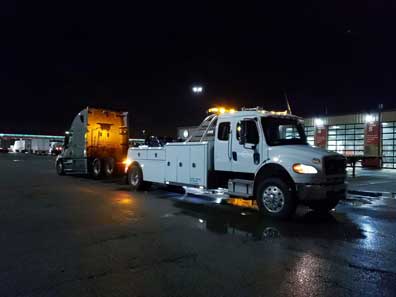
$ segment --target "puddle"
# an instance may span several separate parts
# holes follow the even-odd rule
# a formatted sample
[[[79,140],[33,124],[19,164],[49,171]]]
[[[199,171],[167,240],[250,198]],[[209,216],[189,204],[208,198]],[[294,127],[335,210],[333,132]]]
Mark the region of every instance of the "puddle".
[[[230,205],[202,205],[187,203],[183,201],[177,201],[174,205],[182,210],[172,214],[168,217],[181,215],[190,217],[193,221],[193,226],[203,231],[215,233],[222,236],[227,235],[240,237],[244,240],[258,241],[262,240],[286,238],[306,238],[349,241],[353,240],[366,238],[362,230],[344,215],[339,213],[320,214],[310,211],[299,211],[296,216],[289,221],[283,221],[261,216],[254,208],[243,208]]]
[[[258,213],[258,209],[256,203],[248,200],[240,199],[229,199],[220,203],[211,197],[198,196],[193,194],[181,194],[163,191],[158,193],[157,197],[161,199],[170,199],[174,201],[174,205],[179,211],[163,214],[161,218],[170,219],[180,216],[190,217],[192,221],[192,225],[203,231],[215,233],[221,236],[236,236],[246,240],[258,241],[262,240],[286,238],[305,238],[349,241],[354,240],[367,238],[357,224],[353,223],[344,213],[332,212],[328,214],[320,214],[310,211],[306,208],[299,208],[296,215],[289,221],[278,220],[267,217],[263,217]],[[372,203],[369,201],[358,199],[347,202],[350,203]]]
[[[369,198],[361,196],[349,195],[347,199],[340,201],[340,203],[349,205],[354,206],[360,206],[373,204],[373,203],[374,200],[378,200],[378,198]]]

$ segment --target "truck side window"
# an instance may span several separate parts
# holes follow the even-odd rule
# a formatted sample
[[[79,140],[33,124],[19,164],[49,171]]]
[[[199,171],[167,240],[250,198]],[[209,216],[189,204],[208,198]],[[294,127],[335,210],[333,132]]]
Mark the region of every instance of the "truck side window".
[[[247,121],[247,127],[246,125],[247,131],[246,135],[247,137],[246,142],[249,143],[254,144],[258,144],[259,142],[259,136],[256,123],[255,121]]]
[[[219,124],[218,133],[218,138],[219,140],[228,141],[229,137],[230,129],[230,122],[223,122]]]
[[[250,121],[246,121],[246,130],[247,128],[246,135],[247,137],[246,142],[249,143],[254,144],[258,144],[259,142],[259,136],[256,123],[252,120]],[[238,141],[240,141],[241,123],[242,122],[238,122],[236,128],[236,137]]]

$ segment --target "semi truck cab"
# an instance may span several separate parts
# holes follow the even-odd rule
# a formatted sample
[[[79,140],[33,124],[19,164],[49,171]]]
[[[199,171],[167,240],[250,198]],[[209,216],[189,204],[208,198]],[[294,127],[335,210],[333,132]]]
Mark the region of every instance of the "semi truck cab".
[[[88,107],[79,112],[75,117],[70,128],[66,133],[62,152],[57,156],[56,163],[56,170],[59,175],[63,175],[67,173],[82,174],[90,174],[93,178],[110,177],[119,172],[123,172],[124,167],[123,162],[125,161],[128,147],[128,129],[127,112],[114,111],[105,109]]]
[[[258,108],[240,110],[212,109],[211,113],[184,143],[170,143],[158,149],[164,161],[155,163],[155,159],[150,158],[152,148],[130,148],[128,152],[129,163],[126,169],[128,180],[133,189],[138,189],[152,182],[209,188],[226,188],[230,196],[256,200],[261,212],[270,216],[286,218],[291,216],[300,202],[318,211],[328,211],[335,207],[339,201],[345,197],[346,162],[342,155],[308,145],[304,130],[303,119],[285,112],[268,111]]]

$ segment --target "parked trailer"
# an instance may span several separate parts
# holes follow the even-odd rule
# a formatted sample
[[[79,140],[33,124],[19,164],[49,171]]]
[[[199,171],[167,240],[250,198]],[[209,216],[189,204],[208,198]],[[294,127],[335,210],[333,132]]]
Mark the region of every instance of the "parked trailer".
[[[103,175],[110,177],[118,171],[122,172],[124,168],[123,162],[125,161],[128,147],[128,129],[127,112],[120,112],[97,108],[93,108],[87,107],[78,114],[73,121],[70,130],[66,132],[63,152],[59,154],[56,160],[56,165],[57,173],[61,175],[68,173],[90,174],[95,178],[101,178]]]
[[[209,115],[184,143],[168,143],[164,147],[156,148],[145,147],[129,148],[127,165],[125,169],[128,182],[133,190],[145,189],[152,183],[211,189],[226,188],[230,196],[256,200],[261,213],[275,217],[286,218],[291,216],[299,203],[305,204],[315,210],[327,212],[335,207],[339,201],[345,197],[346,189],[345,181],[346,175],[346,167],[345,158],[341,155],[308,145],[302,119],[286,112],[272,112],[257,108],[238,111],[219,108],[210,110],[214,113]]]
[[[47,139],[33,138],[31,141],[31,152],[34,154],[46,155],[49,153],[50,145],[49,139]]]
[[[25,140],[16,140],[14,143],[13,148],[13,152],[20,152],[24,153],[32,151],[31,150],[31,140],[27,139]]]

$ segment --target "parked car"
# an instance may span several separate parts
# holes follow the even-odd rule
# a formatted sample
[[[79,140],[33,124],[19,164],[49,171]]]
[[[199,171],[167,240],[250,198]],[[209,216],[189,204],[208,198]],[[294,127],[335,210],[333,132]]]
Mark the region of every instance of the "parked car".
[[[9,149],[7,148],[0,148],[0,153],[8,153],[9,151]]]

